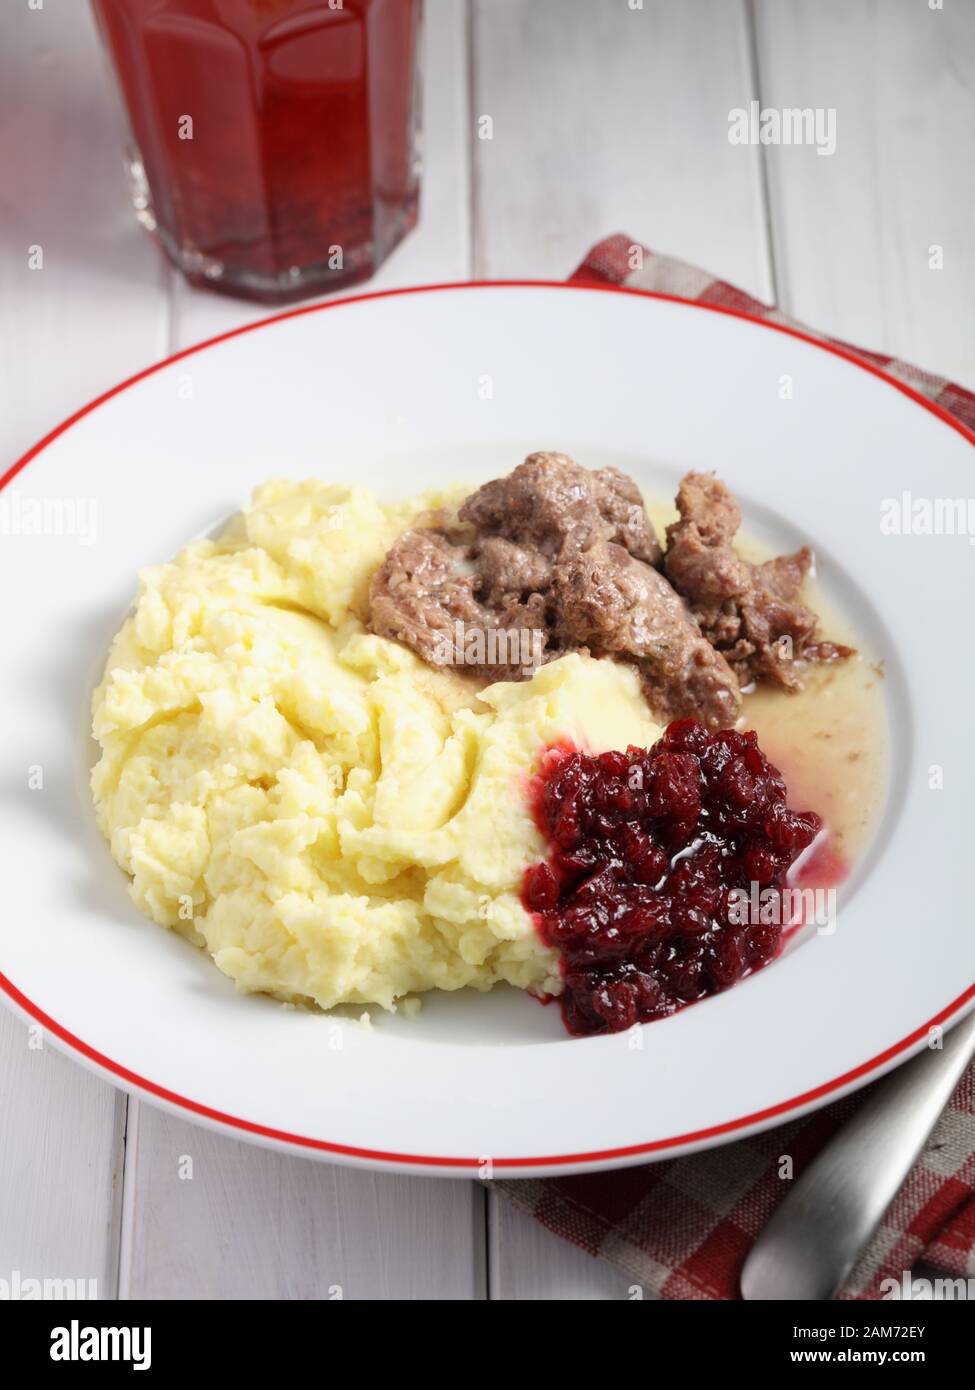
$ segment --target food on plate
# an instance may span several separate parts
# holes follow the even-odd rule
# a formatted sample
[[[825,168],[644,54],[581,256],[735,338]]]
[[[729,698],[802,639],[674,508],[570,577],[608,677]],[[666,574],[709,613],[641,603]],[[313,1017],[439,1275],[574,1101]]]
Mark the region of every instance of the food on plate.
[[[595,750],[658,737],[633,670],[572,653],[540,670],[531,681],[476,691],[443,672],[433,672],[406,648],[365,631],[368,579],[398,530],[442,497],[421,499],[403,509],[383,508],[363,489],[274,483],[264,486],[222,538],[194,542],[170,563],[144,570],[134,611],[114,641],[93,706],[93,729],[102,751],[91,778],[98,820],[143,912],[203,947],[241,988],[319,1005],[376,1003],[390,1009],[405,994],[437,988],[488,987],[501,980],[542,994],[560,989],[557,953],[542,941],[519,900],[524,869],[545,850],[524,789],[540,748],[566,738]]]
[[[542,939],[560,951],[563,965],[562,1013],[570,1033],[617,1031],[670,1014],[687,1003],[727,988],[775,957],[787,926],[780,911],[749,913],[751,884],[764,893],[785,888],[787,871],[818,836],[823,824],[816,813],[797,813],[788,807],[784,779],[764,755],[753,732],[710,731],[696,720],[674,721],[655,747],[590,755],[555,748],[543,759],[534,790],[536,815],[550,849],[547,858],[527,869],[523,891],[525,906],[535,914]]]
[[[535,636],[542,661],[579,649],[635,664],[654,714],[663,721],[693,716],[714,729],[732,726],[740,714],[742,681],[770,678],[792,690],[801,687],[800,662],[850,655],[849,649],[813,642],[819,620],[795,598],[812,558],[808,549],[758,566],[739,559],[730,544],[740,520],[737,504],[721,483],[709,475],[687,474],[677,497],[682,519],[668,530],[668,549],[664,556],[636,485],[616,468],[590,472],[560,453],[535,453],[506,477],[487,483],[466,499],[455,516],[446,514],[400,536],[378,571],[371,586],[371,623],[377,633],[406,643],[433,665],[454,665],[459,655],[451,634],[469,629],[529,629]],[[522,664],[484,667],[491,679],[520,679]]]
[[[679,488],[677,519],[652,521],[636,483],[615,467],[589,471],[560,453],[534,453],[506,477],[383,506],[367,489],[319,482],[267,482],[217,538],[194,541],[171,562],[143,570],[136,605],[115,639],[93,701],[93,732],[101,751],[91,779],[98,822],[142,912],[202,947],[240,988],[303,1004],[396,1006],[406,995],[507,982],[545,999],[558,996],[571,1033],[609,1032],[669,1013],[765,964],[781,948],[783,929],[734,921],[731,896],[751,882],[778,893],[799,857],[828,838],[836,868],[864,837],[879,784],[880,742],[876,698],[852,647],[820,637],[820,615],[800,590],[812,556],[759,557],[738,549],[736,500],[713,475],[688,474]],[[801,726],[813,751],[788,799],[824,813],[791,811],[778,766],[790,756]],[[864,794],[847,793],[855,747]]]
[[[666,575],[677,592],[689,601],[690,610],[707,640],[732,666],[742,686],[756,680],[769,681],[791,691],[801,689],[802,675],[796,659],[819,662],[845,659],[854,654],[850,646],[817,639],[818,616],[798,600],[798,593],[814,559],[809,548],[757,564],[741,559],[731,544],[741,524],[740,507],[723,482],[712,475],[691,472],[682,481],[675,501],[681,518],[667,528]]]

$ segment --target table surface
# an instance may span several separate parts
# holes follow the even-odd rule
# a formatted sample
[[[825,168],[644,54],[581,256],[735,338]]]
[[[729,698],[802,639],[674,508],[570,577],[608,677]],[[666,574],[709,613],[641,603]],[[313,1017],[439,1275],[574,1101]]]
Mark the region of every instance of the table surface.
[[[975,236],[975,2],[963,0],[716,0],[426,0],[424,166],[422,222],[371,283],[374,288],[467,278],[566,277],[592,242],[616,230],[709,269],[836,337],[895,354],[975,387]],[[23,1022],[0,1010],[0,1276],[96,1278],[101,1298],[388,1298],[627,1298],[630,1279],[548,1234],[481,1183],[372,1174],[286,1157],[215,1135],[127,1097],[47,1046],[31,1047]],[[87,6],[76,0],[4,6],[0,52],[0,382],[0,471],[70,411],[145,364],[267,312],[187,288],[134,222],[120,171],[120,123]],[[836,108],[836,151],[825,158],[809,147],[731,145],[728,112],[755,99],[766,106]],[[43,247],[43,272],[28,269],[28,247]],[[493,140],[477,138],[480,115],[493,117]]]

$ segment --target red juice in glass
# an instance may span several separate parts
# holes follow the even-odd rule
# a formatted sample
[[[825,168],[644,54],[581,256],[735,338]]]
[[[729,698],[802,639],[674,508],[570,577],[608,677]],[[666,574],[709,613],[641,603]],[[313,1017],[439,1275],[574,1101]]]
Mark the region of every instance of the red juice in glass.
[[[422,0],[93,0],[94,10],[117,73],[131,131],[130,174],[136,213],[193,282],[275,304],[366,279],[415,223],[418,206],[418,42]]]

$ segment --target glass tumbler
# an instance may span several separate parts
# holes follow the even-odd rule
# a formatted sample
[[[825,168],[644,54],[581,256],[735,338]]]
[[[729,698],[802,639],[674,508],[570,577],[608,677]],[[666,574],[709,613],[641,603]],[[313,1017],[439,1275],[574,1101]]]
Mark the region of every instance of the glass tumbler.
[[[282,303],[368,278],[417,220],[419,186],[418,47],[422,0],[91,0],[128,115],[130,187],[137,215],[192,282],[264,302]]]

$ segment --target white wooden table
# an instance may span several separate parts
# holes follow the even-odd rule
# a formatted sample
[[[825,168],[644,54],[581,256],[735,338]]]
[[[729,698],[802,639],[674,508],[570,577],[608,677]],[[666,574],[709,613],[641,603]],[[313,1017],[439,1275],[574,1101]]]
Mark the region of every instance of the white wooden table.
[[[975,386],[975,186],[975,1],[883,0],[617,0],[427,0],[424,190],[421,226],[382,268],[374,287],[468,278],[566,276],[591,242],[616,229],[703,266],[837,336],[892,352]],[[378,1175],[280,1156],[197,1129],[114,1090],[47,1046],[32,1050],[24,1024],[0,1010],[0,1275],[97,1278],[101,1297],[325,1298],[338,1285],[346,1298],[625,1298],[628,1279],[556,1239],[475,1183]],[[0,470],[80,404],[139,367],[261,313],[185,286],[133,222],[120,170],[118,121],[87,6],[79,0],[5,1],[0,27]],[[808,147],[734,146],[728,141],[728,113],[757,97],[765,106],[835,108],[837,149],[829,158]],[[477,139],[477,117],[493,117],[493,140]],[[43,247],[43,271],[28,269],[28,247]],[[193,1158],[193,1180],[178,1175],[183,1155]],[[930,268],[932,246],[943,247],[943,269]]]

